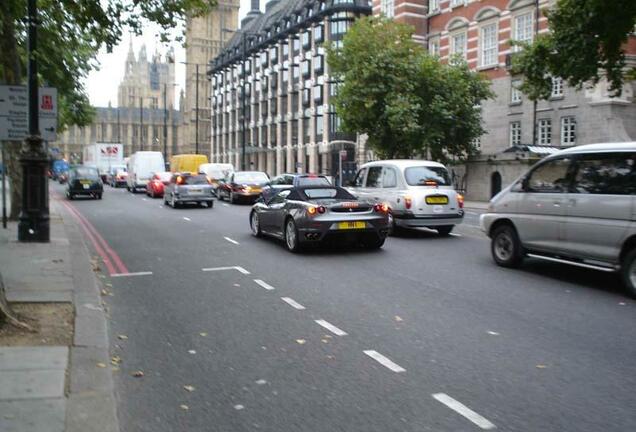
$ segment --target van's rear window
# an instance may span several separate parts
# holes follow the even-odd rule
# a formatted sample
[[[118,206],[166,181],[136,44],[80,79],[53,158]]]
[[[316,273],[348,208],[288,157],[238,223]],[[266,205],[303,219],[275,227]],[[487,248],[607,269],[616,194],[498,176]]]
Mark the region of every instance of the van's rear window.
[[[413,186],[428,186],[426,182],[435,181],[438,186],[448,186],[452,184],[447,170],[442,167],[436,167],[418,166],[416,167],[410,167],[405,170],[405,178],[408,185]]]
[[[208,184],[208,181],[206,176],[202,175],[196,175],[192,176],[184,176],[184,183],[182,184],[191,185],[201,185]]]

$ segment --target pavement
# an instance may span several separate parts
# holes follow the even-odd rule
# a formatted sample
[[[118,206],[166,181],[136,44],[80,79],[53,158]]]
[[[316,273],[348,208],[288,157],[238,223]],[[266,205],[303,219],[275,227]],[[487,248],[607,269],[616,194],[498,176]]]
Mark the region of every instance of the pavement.
[[[88,250],[78,227],[56,200],[52,198],[50,212],[51,243],[17,243],[17,223],[10,222],[7,230],[0,229],[0,268],[8,302],[33,303],[73,303],[75,312],[74,337],[72,346],[38,346],[0,347],[0,432],[55,432],[118,431],[111,370],[97,367],[99,363],[110,365],[109,347],[105,311],[101,304],[99,285],[89,260]]]
[[[475,225],[483,206],[467,205],[467,220],[445,239],[425,229],[389,239],[380,251],[331,249],[291,254],[276,240],[253,238],[248,227],[249,206],[217,202],[213,209],[197,208],[172,209],[141,194],[106,188],[103,200],[67,200],[64,205],[90,239],[90,250],[100,256],[113,297],[106,297],[111,337],[110,354],[118,357],[120,370],[113,377],[121,431],[365,431],[472,431],[496,429],[509,431],[620,432],[636,430],[636,313],[636,303],[622,294],[617,276],[530,259],[518,271],[497,267],[490,256],[488,240]]]

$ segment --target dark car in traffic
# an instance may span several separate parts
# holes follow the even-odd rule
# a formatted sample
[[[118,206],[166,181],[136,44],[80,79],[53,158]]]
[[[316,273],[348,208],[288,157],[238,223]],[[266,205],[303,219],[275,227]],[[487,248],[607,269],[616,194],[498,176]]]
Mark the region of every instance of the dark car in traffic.
[[[232,203],[236,203],[240,200],[249,200],[253,202],[261,196],[262,188],[269,183],[269,178],[266,173],[258,171],[238,171],[230,174],[224,181],[220,183],[217,189],[217,195],[220,200],[226,199]]]
[[[77,167],[71,168],[68,173],[66,196],[71,200],[78,196],[89,196],[96,199],[102,199],[103,191],[103,183],[101,178],[97,169],[93,167],[85,167],[81,166]]]
[[[333,241],[360,244],[371,249],[377,249],[383,247],[389,228],[388,219],[389,209],[387,205],[360,200],[341,187],[327,186],[307,186],[282,190],[266,202],[260,200],[254,205],[250,214],[250,225],[253,236],[268,235],[283,240],[289,251],[297,252],[307,245]]]

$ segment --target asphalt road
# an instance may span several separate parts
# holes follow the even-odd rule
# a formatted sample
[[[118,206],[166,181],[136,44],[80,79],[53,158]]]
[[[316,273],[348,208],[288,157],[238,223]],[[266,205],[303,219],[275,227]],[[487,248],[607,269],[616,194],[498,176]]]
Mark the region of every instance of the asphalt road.
[[[162,201],[107,188],[103,201],[79,200],[70,202],[108,243],[96,243],[106,256],[109,248],[121,259],[123,266],[114,265],[124,276],[105,276],[104,281],[113,295],[105,297],[111,317],[112,355],[122,358],[115,376],[121,430],[125,432],[140,431],[349,431],[475,431],[494,428],[507,431],[627,432],[636,430],[636,303],[622,295],[616,276],[531,260],[520,271],[497,268],[491,260],[488,242],[469,219],[452,237],[442,238],[424,230],[389,240],[381,251],[323,250],[293,255],[276,241],[251,237],[248,225],[249,206],[217,203],[213,209],[197,208],[178,209],[162,208]],[[140,369],[144,377],[131,376]]]

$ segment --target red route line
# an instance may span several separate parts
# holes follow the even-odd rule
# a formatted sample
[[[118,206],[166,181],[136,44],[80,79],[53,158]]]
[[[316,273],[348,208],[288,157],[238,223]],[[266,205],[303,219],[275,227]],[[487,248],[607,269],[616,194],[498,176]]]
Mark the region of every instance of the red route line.
[[[53,193],[53,196],[65,206],[78,221],[102,258],[109,271],[110,275],[117,274],[128,274],[129,271],[119,256],[109,245],[90,222],[73,206],[71,204],[61,200],[58,194]]]
[[[89,230],[84,224],[82,220],[76,215],[68,204],[62,202],[63,205],[68,209],[71,214],[78,222],[84,232],[89,239],[92,243],[97,252],[101,257],[110,275],[117,273],[114,267],[109,258]]]
[[[116,271],[113,273],[125,274],[129,273],[129,271],[121,259],[118,255],[109,245],[99,233],[97,230],[75,207],[68,203],[66,203],[70,208],[83,222],[89,230],[91,230],[97,239],[101,244],[108,255],[111,257],[114,264],[118,271]]]

